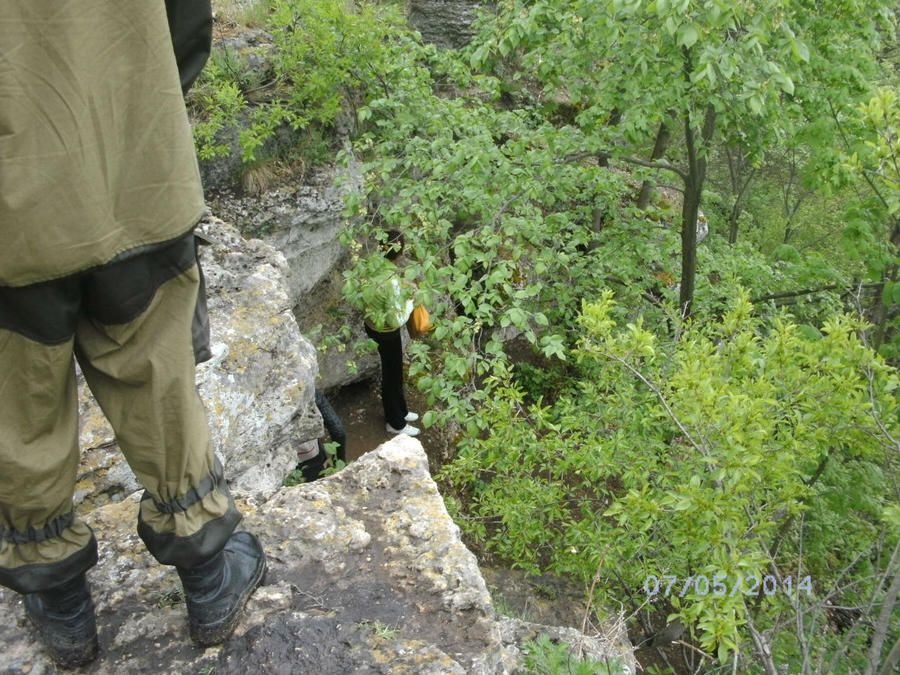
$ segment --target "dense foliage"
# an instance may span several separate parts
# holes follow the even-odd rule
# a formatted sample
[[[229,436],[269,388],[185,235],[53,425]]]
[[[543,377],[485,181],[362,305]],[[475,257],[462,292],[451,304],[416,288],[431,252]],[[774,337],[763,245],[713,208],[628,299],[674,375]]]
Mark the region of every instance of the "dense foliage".
[[[370,306],[374,288],[390,271],[378,247],[390,227],[406,232],[408,259],[402,273],[437,321],[432,337],[411,346],[410,376],[432,407],[422,421],[460,431],[440,477],[449,506],[472,544],[480,551],[534,572],[553,571],[584,582],[596,607],[624,607],[637,642],[680,620],[686,659],[698,667],[746,672],[887,672],[900,654],[900,488],[897,355],[900,125],[896,89],[879,85],[878,41],[893,35],[888,4],[879,0],[727,2],[671,0],[508,0],[484,20],[479,37],[461,54],[420,44],[391,7],[297,0],[271,0],[270,26],[277,50],[267,96],[255,101],[250,87],[212,70],[197,136],[201,153],[215,153],[215,125],[239,114],[251,115],[243,146],[248,159],[277,126],[332,125],[342,107],[354,107],[359,127],[343,160],[360,164],[364,184],[348,198],[346,301],[357,308]],[[699,247],[695,235],[702,204],[711,234]],[[800,205],[829,203],[828,218]],[[663,185],[674,174],[680,187]]]
[[[619,328],[610,291],[585,304],[579,322],[582,335],[551,402],[544,400],[545,385],[538,391],[509,388],[486,403],[480,414],[492,433],[462,440],[458,459],[445,470],[445,477],[459,489],[458,517],[476,542],[535,573],[549,568],[595,584],[606,607],[627,597],[635,607],[649,600],[693,628],[701,646],[727,663],[730,651],[747,650],[740,635],[747,630],[759,642],[782,622],[798,615],[797,632],[777,632],[770,646],[776,663],[805,663],[809,672],[822,672],[836,645],[821,617],[823,598],[840,597],[840,604],[863,605],[883,591],[879,566],[895,555],[900,522],[893,482],[898,470],[896,426],[884,423],[895,415],[897,375],[857,338],[858,322],[840,315],[825,322],[822,336],[807,336],[789,319],[777,317],[767,322],[755,318],[746,293],[739,291],[732,307],[716,321],[690,323],[677,342],[660,340],[639,321]],[[865,660],[852,651],[840,663],[862,672]],[[678,579],[671,594],[665,592],[664,574]],[[853,582],[835,578],[835,571],[854,571]],[[766,588],[753,588],[753,579],[768,580]],[[798,591],[798,584],[808,576],[810,588]],[[720,594],[710,589],[717,578],[723,585]],[[664,582],[656,594],[651,578]]]
[[[312,125],[330,125],[335,122],[347,100],[354,100],[379,84],[382,72],[390,66],[383,61],[389,55],[381,46],[396,29],[401,19],[395,9],[364,4],[358,12],[347,12],[345,3],[338,0],[261,0],[259,4],[265,6],[265,25],[272,46],[256,48],[255,56],[264,60],[265,67],[252,66],[247,53],[240,55],[228,48],[215,51],[189,99],[195,118],[193,127],[199,158],[208,159],[231,152],[223,132],[240,126],[239,143],[244,162],[254,162],[261,147],[281,128],[288,127],[298,132]]]

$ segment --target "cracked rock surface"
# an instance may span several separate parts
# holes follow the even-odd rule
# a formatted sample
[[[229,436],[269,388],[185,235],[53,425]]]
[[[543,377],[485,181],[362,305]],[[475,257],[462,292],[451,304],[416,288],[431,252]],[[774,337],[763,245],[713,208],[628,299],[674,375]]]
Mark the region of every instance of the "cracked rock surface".
[[[97,609],[101,648],[100,659],[83,671],[91,673],[336,673],[432,674],[445,673],[514,673],[522,664],[521,643],[542,633],[578,645],[592,658],[619,657],[625,665],[622,672],[635,672],[630,646],[621,634],[591,639],[571,629],[549,628],[497,615],[474,556],[463,544],[430,475],[424,451],[417,440],[400,435],[338,473],[310,484],[280,489],[264,501],[246,493],[237,497],[244,519],[241,527],[258,534],[268,555],[269,569],[265,582],[254,594],[234,635],[224,646],[200,650],[189,642],[185,610],[175,569],[159,566],[144,549],[134,530],[138,494],[121,502],[108,504],[85,514],[100,543],[100,563],[88,573]],[[0,673],[56,673],[29,627],[18,595],[0,588]]]
[[[266,497],[279,488],[285,475],[296,466],[299,448],[325,434],[321,418],[313,399],[318,366],[315,347],[302,335],[294,317],[286,290],[287,264],[282,254],[260,240],[244,239],[234,227],[210,215],[199,225],[198,231],[213,242],[199,248],[206,283],[211,332],[211,360],[198,365],[196,383],[209,415],[212,440],[233,488]],[[141,488],[115,442],[114,433],[79,373],[78,378],[81,458],[74,502],[95,506],[122,499]]]

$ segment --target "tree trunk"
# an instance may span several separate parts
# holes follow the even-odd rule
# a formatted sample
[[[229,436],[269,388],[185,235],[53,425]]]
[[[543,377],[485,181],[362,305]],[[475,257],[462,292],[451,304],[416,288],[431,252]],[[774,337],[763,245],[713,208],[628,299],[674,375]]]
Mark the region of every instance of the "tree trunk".
[[[696,262],[696,222],[699,209],[702,181],[692,166],[688,179],[685,184],[681,231],[682,249],[682,266],[680,288],[680,306],[682,313],[685,318],[690,315],[695,286]]]
[[[881,653],[884,641],[889,634],[892,614],[900,594],[900,566],[898,564],[891,584],[884,596],[881,611],[870,638],[871,642],[867,667],[864,671],[865,675],[874,675],[881,660]]]
[[[794,233],[794,219],[800,207],[808,196],[813,193],[811,189],[800,191],[799,162],[796,149],[791,149],[789,162],[790,172],[786,184],[783,188],[784,199],[783,204],[783,214],[785,218],[785,227],[783,239],[783,244],[788,244]],[[794,202],[790,203],[793,197]]]
[[[744,196],[742,192],[736,199],[730,214],[729,217],[729,232],[728,241],[731,246],[735,245],[737,241],[739,219],[743,209]],[[749,183],[749,178],[747,182]]]
[[[876,327],[872,340],[872,348],[877,351],[885,343],[889,321],[889,313],[883,297],[884,286],[889,282],[896,282],[898,274],[898,265],[894,263],[886,268],[882,274],[882,282],[877,294],[874,307],[872,311],[874,316],[873,322]],[[900,223],[894,225],[890,238],[891,246],[895,251],[900,247]]]
[[[738,146],[734,156],[726,146],[726,152],[728,163],[732,191],[735,196],[731,211],[729,215],[729,233],[728,240],[731,245],[736,244],[738,233],[738,223],[744,204],[749,185],[756,172],[756,168],[751,168],[748,172],[746,157],[742,148]]]
[[[610,113],[610,116],[606,124],[607,127],[616,127],[621,122],[622,114],[618,108],[614,108]],[[609,155],[601,152],[598,156],[598,166],[603,167],[609,167]]]
[[[671,136],[668,127],[667,121],[663,120],[660,124],[650,159],[652,161],[662,158],[668,145]],[[637,202],[638,208],[642,210],[646,209],[649,203],[652,187],[649,180],[644,180],[641,189]]]
[[[712,106],[707,106],[704,123],[698,140],[696,131],[692,126],[689,113],[685,111],[685,135],[688,159],[688,170],[685,182],[684,197],[682,212],[682,267],[680,297],[680,307],[684,318],[690,316],[695,286],[696,264],[696,225],[706,173],[707,163],[705,152],[715,131],[716,113]],[[699,139],[702,143],[702,147],[698,148],[697,143]]]

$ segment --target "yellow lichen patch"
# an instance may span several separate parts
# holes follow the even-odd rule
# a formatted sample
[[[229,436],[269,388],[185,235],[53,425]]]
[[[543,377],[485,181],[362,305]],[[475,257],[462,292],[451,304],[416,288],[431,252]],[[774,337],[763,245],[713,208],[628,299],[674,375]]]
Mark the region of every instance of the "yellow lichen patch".
[[[372,647],[371,656],[373,661],[380,665],[390,665],[392,675],[417,675],[427,666],[432,673],[439,667],[444,672],[459,672],[459,665],[448,656],[439,650],[418,640],[395,639],[392,635],[388,637],[382,636],[377,629],[374,634],[367,638],[366,643]]]
[[[253,512],[259,507],[255,501],[251,501],[250,497],[246,495],[233,495],[235,503],[239,511],[244,512]]]
[[[89,478],[85,478],[75,483],[75,491],[82,491],[88,494],[93,493],[96,488],[94,481]]]
[[[138,509],[137,499],[132,498],[119,502],[106,504],[102,507],[96,508],[84,514],[84,519],[97,533],[98,538],[111,542],[117,542],[120,538],[131,537],[134,533],[134,525]],[[135,552],[135,557],[143,553],[143,549]]]

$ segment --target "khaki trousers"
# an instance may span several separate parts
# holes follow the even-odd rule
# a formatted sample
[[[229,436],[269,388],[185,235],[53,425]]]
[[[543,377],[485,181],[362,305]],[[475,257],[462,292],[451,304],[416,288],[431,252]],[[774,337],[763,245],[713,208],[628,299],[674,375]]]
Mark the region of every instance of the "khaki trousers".
[[[95,397],[113,427],[120,449],[145,490],[138,514],[138,532],[158,562],[188,567],[199,565],[221,549],[240,519],[211,446],[205,412],[194,383],[195,364],[191,330],[200,280],[191,237],[157,250],[37,289],[48,294],[41,306],[31,308],[47,320],[24,314],[16,326],[17,289],[4,289],[0,296],[0,583],[22,593],[46,590],[86,570],[96,562],[96,542],[90,528],[76,516],[72,504],[79,454],[74,354]]]

